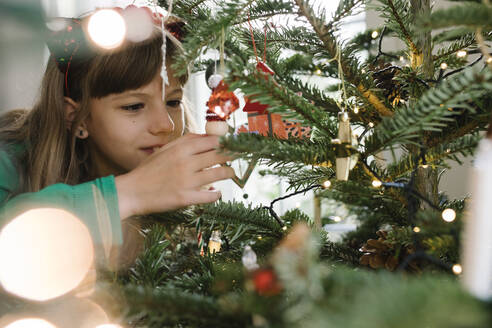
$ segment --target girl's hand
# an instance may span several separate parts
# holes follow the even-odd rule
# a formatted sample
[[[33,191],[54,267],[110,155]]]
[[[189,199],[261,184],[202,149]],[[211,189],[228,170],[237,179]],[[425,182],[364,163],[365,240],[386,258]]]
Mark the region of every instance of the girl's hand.
[[[194,134],[187,134],[165,145],[150,156],[137,167],[131,171],[115,178],[118,195],[120,215],[123,220],[129,216],[168,211],[184,207],[189,205],[213,202],[221,197],[220,191],[214,190],[203,190],[202,187],[213,182],[234,177],[234,172],[232,168],[223,166],[211,168],[212,166],[225,163],[233,158],[217,152],[216,149],[219,145],[219,137]]]

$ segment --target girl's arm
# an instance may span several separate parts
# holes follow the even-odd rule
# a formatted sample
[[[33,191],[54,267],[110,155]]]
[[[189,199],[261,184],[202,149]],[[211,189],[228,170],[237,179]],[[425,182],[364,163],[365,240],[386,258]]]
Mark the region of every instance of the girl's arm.
[[[12,198],[7,198],[18,188],[19,178],[16,169],[8,153],[0,149],[0,228],[19,215],[29,210],[39,208],[57,208],[65,210],[73,214],[83,222],[89,230],[96,248],[104,254],[98,254],[109,260],[111,249],[122,245],[122,235],[121,222],[119,213],[117,192],[113,176],[104,177],[85,183],[73,186],[62,184],[51,185],[39,191],[20,194]]]

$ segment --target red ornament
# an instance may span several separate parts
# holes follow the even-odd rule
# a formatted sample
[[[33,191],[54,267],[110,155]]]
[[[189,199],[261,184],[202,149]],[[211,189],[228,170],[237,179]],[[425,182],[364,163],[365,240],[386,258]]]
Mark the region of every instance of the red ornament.
[[[239,108],[239,101],[233,92],[229,91],[226,83],[222,80],[216,88],[214,88],[207,104],[208,108],[207,113],[207,121],[210,113],[215,113],[222,120],[226,120],[233,112]],[[210,114],[210,120],[219,120],[214,118]]]
[[[260,269],[253,273],[253,280],[256,292],[260,295],[265,296],[273,296],[278,294],[281,292],[282,288],[279,282],[275,273],[272,269]]]
[[[269,105],[262,104],[258,102],[252,102],[248,99],[250,98],[245,97],[246,103],[243,109],[243,112],[257,112],[261,114],[262,114],[267,110],[268,106]],[[256,68],[259,72],[264,74],[265,75],[265,79],[268,79],[268,75],[274,76],[274,71],[270,69],[266,64],[262,62],[258,62],[256,66]]]

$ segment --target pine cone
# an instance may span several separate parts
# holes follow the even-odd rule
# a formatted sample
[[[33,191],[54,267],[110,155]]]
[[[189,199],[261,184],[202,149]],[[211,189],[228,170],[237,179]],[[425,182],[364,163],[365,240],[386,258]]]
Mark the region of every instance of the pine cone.
[[[411,245],[404,247],[404,251],[400,252],[399,256],[396,255],[396,252],[393,244],[387,242],[387,238],[388,232],[386,231],[380,230],[376,232],[379,238],[377,239],[370,239],[361,247],[360,251],[364,253],[359,259],[359,263],[362,265],[369,266],[374,269],[384,268],[390,271],[394,271],[405,257],[415,252],[413,245]],[[408,266],[415,270],[418,270],[417,264],[413,260]]]
[[[376,68],[373,74],[374,80],[377,88],[382,90],[384,96],[395,106],[403,99],[407,97],[406,91],[404,90],[403,86],[399,81],[395,79],[401,71],[396,67],[392,66],[388,64],[383,64]]]

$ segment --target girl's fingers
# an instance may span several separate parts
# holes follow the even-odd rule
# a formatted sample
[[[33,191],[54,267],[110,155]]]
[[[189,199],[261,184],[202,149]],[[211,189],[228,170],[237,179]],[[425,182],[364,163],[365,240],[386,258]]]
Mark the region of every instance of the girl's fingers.
[[[193,200],[192,204],[201,204],[214,202],[220,199],[222,195],[220,191],[216,190],[207,190],[203,191],[192,191],[189,198]]]
[[[194,156],[192,162],[196,171],[202,170],[218,164],[223,164],[234,159],[232,156],[229,156],[224,153],[218,153],[215,149],[207,152],[199,154]]]
[[[225,166],[219,166],[221,167],[216,167],[203,170],[197,173],[196,174],[196,183],[200,186],[206,185],[214,182],[222,180],[229,179],[235,176],[235,172],[231,167]]]

